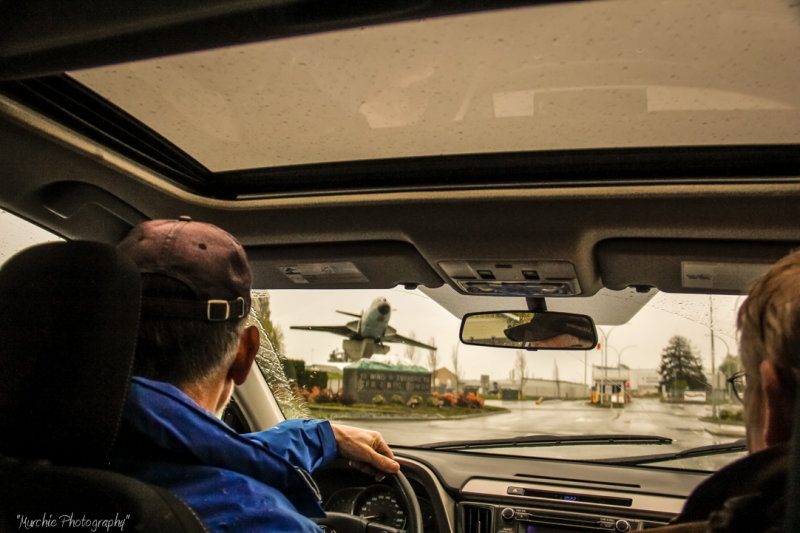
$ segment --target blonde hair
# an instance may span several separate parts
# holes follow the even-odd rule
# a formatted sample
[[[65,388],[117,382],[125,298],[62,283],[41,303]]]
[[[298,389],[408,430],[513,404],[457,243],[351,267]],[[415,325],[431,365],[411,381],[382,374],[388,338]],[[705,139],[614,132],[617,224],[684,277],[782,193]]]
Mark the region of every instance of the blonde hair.
[[[784,377],[789,378],[800,365],[800,249],[786,256],[773,265],[763,277],[757,280],[739,311],[737,321],[737,328],[739,332],[739,350],[744,369],[749,375],[758,376],[760,361],[769,360],[785,372]]]

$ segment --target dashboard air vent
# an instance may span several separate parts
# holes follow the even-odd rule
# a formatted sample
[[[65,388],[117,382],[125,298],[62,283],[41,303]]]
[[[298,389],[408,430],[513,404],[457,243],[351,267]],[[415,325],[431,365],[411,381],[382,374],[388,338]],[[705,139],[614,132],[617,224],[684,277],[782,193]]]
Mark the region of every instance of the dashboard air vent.
[[[461,533],[491,533],[492,529],[492,508],[466,504],[462,506],[462,517],[463,519]]]

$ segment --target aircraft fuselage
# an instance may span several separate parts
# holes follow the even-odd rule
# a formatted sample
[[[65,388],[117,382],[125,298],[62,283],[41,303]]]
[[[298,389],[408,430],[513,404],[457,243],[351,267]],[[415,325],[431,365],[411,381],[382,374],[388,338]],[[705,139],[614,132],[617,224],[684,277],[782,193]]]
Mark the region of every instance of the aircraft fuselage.
[[[371,339],[379,341],[385,335],[391,314],[391,307],[388,301],[384,298],[376,298],[363,313],[361,318],[358,322],[358,336],[361,338]]]

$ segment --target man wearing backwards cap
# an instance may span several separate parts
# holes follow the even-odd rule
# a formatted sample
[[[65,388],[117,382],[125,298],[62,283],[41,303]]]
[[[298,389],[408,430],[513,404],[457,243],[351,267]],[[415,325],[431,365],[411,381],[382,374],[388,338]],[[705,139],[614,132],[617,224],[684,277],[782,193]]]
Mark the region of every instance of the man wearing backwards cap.
[[[307,473],[339,455],[364,472],[379,475],[400,470],[380,433],[330,423],[323,420],[287,420],[266,431],[244,435],[236,434],[217,418],[229,401],[235,384],[244,383],[260,345],[258,328],[244,326],[250,307],[251,271],[243,248],[231,235],[215,226],[182,217],[178,220],[154,220],[137,225],[117,247],[136,262],[142,274],[142,311],[134,374],[112,468],[165,488],[182,498],[212,531],[320,531],[306,516],[324,516],[317,493]]]

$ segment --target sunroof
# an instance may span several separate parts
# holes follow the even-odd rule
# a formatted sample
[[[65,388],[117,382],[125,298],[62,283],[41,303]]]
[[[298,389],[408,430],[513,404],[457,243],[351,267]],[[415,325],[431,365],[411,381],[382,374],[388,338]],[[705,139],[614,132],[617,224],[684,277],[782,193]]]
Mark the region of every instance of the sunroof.
[[[437,18],[303,36],[68,73],[72,77],[150,127],[213,172],[303,164],[423,156],[607,148],[787,144],[800,143],[800,8],[789,0],[633,1],[575,2]]]

